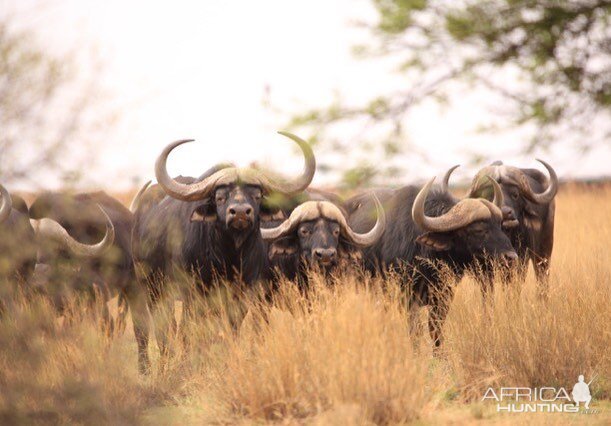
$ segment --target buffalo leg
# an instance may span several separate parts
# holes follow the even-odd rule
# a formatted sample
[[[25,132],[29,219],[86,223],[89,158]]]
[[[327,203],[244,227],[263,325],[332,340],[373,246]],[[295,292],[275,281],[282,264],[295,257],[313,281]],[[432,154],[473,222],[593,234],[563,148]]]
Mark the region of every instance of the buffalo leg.
[[[139,371],[143,374],[150,372],[150,361],[148,353],[148,346],[150,330],[146,294],[143,290],[137,289],[131,289],[125,293],[131,311],[133,327],[138,349],[138,363]]]
[[[420,305],[414,301],[408,301],[408,317],[410,336],[413,340],[414,346],[417,346],[418,339],[422,336],[422,325],[419,320]]]
[[[107,299],[106,294],[101,286],[95,283],[91,286],[91,291],[85,295],[85,305],[87,310],[97,323],[99,328],[106,338],[111,338],[113,331],[114,323],[109,311],[106,303]]]
[[[493,297],[494,293],[494,276],[485,276],[478,279],[479,283],[484,307],[486,307],[491,301]]]
[[[436,306],[431,306],[429,314],[429,333],[431,338],[433,342],[433,350],[435,354],[439,354],[438,353],[443,341],[442,329],[443,323],[445,319],[446,313],[440,307]]]
[[[545,300],[547,299],[549,288],[549,283],[550,263],[549,258],[537,256],[536,254],[532,254],[533,266],[537,282],[538,289],[538,293],[541,298]]]
[[[126,318],[129,310],[129,306],[126,294],[124,292],[120,292],[117,301],[117,317],[115,323],[115,334],[118,336],[122,335],[125,331],[126,325]]]
[[[449,303],[450,297],[442,295],[435,297],[429,307],[429,318],[428,323],[430,336],[433,342],[433,348],[434,354],[438,354],[443,341],[442,328],[449,310]]]
[[[191,291],[189,291],[183,296],[183,300],[182,315],[181,322],[179,330],[180,338],[182,341],[185,352],[189,350],[190,342],[189,336],[191,332],[189,328],[192,321],[195,315],[194,310],[195,309],[193,295]]]
[[[149,299],[149,307],[153,320],[155,331],[155,335],[160,352],[161,368],[163,369],[167,362],[170,356],[170,338],[176,330],[176,322],[174,314],[174,300],[170,297],[161,297],[163,298]]]

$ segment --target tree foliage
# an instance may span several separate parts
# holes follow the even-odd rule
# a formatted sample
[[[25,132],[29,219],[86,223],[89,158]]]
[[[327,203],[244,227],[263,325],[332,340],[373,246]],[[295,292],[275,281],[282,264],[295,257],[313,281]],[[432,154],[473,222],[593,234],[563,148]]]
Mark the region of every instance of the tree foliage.
[[[91,69],[84,73],[78,68],[83,66],[76,54],[54,55],[40,41],[33,30],[23,29],[17,30],[13,24],[18,15],[8,15],[0,19],[0,181],[5,184],[18,182],[30,185],[60,174],[63,180],[71,182],[78,179],[90,155],[94,139],[100,135],[100,131],[111,119],[110,114],[101,114],[94,107],[100,103],[102,93],[97,84],[99,64],[86,63]]]
[[[374,43],[354,48],[357,54],[369,59],[376,56],[399,58],[398,70],[409,82],[407,89],[380,95],[366,105],[345,105],[339,100],[330,107],[308,111],[293,118],[292,125],[297,126],[312,126],[320,139],[330,125],[342,121],[365,118],[387,129],[386,140],[395,144],[404,138],[402,123],[407,110],[422,100],[432,97],[440,101],[447,101],[450,89],[459,84],[469,88],[486,88],[500,95],[507,100],[503,118],[504,127],[513,128],[528,126],[534,130],[532,140],[522,146],[526,151],[570,139],[584,149],[611,137],[611,83],[611,0],[372,0],[378,13],[378,20],[369,29],[374,36]]]

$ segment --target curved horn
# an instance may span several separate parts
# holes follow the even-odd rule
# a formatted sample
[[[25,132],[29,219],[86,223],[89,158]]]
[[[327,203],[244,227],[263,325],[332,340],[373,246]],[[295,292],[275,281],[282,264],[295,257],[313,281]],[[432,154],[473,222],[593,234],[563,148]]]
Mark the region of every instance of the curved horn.
[[[435,231],[437,227],[435,222],[431,220],[432,218],[427,217],[424,211],[425,202],[431,187],[436,177],[432,177],[420,191],[414,201],[412,208],[412,217],[415,223],[421,228],[426,231]]]
[[[466,198],[456,204],[446,213],[441,216],[435,217],[427,217],[424,209],[427,196],[435,179],[433,177],[421,190],[415,198],[412,209],[412,217],[414,221],[419,227],[425,231],[434,232],[446,232],[458,229],[467,225],[477,220],[483,220],[491,217],[492,213],[488,207],[482,200]]]
[[[246,177],[257,182],[269,192],[274,191],[290,195],[305,190],[312,180],[316,169],[316,161],[312,150],[308,143],[293,134],[286,132],[278,132],[291,139],[298,144],[304,154],[305,166],[302,175],[293,181],[279,181],[275,178],[268,177],[262,171],[254,169],[247,169],[225,168],[198,182],[191,184],[182,184],[171,178],[167,171],[167,159],[171,151],[178,146],[193,141],[192,139],[176,141],[168,145],[159,156],[155,165],[155,173],[158,182],[167,194],[174,198],[184,201],[195,201],[205,198],[214,188],[219,180],[235,180],[241,177]]]
[[[279,131],[278,133],[294,141],[300,148],[304,156],[304,169],[300,177],[290,181],[279,182],[271,179],[266,183],[270,190],[286,194],[292,194],[300,192],[306,189],[311,182],[314,176],[316,168],[316,162],[314,154],[311,147],[307,142],[295,135],[289,132]]]
[[[501,188],[497,181],[491,177],[487,175],[486,177],[489,179],[492,185],[494,193],[493,204],[497,206],[501,210],[504,204],[504,196]]]
[[[261,228],[260,230],[263,240],[267,241],[271,241],[276,239],[287,234],[298,224],[301,219],[300,215],[295,215],[291,214],[288,218],[284,220],[281,224],[273,228]]]
[[[2,202],[0,209],[0,223],[1,223],[8,219],[11,212],[12,206],[12,200],[10,195],[8,191],[4,186],[0,185],[0,198]]]
[[[157,159],[155,165],[155,173],[157,181],[167,194],[174,198],[184,201],[195,201],[203,198],[211,192],[214,187],[215,182],[211,179],[214,175],[200,182],[191,185],[179,183],[169,176],[167,169],[167,159],[171,151],[180,145],[195,141],[192,139],[185,139],[176,141],[166,146]]]
[[[115,229],[109,217],[102,207],[98,205],[106,219],[106,232],[104,238],[99,243],[91,245],[84,244],[77,241],[69,235],[65,228],[55,221],[49,218],[45,218],[38,220],[31,219],[30,221],[35,230],[37,236],[50,239],[59,243],[63,246],[67,248],[70,252],[79,257],[91,258],[99,256],[108,250],[114,242],[115,234]]]
[[[447,170],[442,181],[441,187],[443,191],[447,192],[449,188],[449,182],[451,175],[455,169],[456,169],[461,166],[460,165],[456,165]]]
[[[545,204],[549,203],[553,200],[557,193],[558,189],[558,178],[555,171],[549,164],[542,160],[537,159],[547,170],[549,174],[550,185],[548,187],[544,192],[540,193],[534,193],[531,187],[526,183],[522,188],[525,196],[530,200],[538,204]]]
[[[353,231],[349,225],[345,224],[345,231],[351,242],[360,247],[367,247],[377,242],[381,237],[385,230],[386,224],[386,217],[385,212],[381,203],[376,195],[372,193],[376,209],[376,214],[377,216],[375,225],[369,232],[362,234]]]
[[[151,179],[142,186],[132,200],[129,209],[132,213],[135,213],[139,207],[141,200],[142,197],[145,192],[151,183]]]

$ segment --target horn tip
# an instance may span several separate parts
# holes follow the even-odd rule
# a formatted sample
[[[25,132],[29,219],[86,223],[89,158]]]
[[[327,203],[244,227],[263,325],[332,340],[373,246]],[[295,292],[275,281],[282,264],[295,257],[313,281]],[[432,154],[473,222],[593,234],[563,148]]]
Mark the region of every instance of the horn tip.
[[[174,148],[175,148],[181,145],[195,141],[195,139],[179,139],[181,140],[177,140],[170,144],[169,147]]]
[[[305,143],[309,145],[309,143],[300,137],[290,132],[281,130],[276,132],[281,135],[282,135],[291,139],[299,143]]]
[[[549,172],[551,177],[555,179],[557,175],[555,170],[554,169],[550,164],[543,160],[537,158],[536,161],[540,162],[548,171]]]

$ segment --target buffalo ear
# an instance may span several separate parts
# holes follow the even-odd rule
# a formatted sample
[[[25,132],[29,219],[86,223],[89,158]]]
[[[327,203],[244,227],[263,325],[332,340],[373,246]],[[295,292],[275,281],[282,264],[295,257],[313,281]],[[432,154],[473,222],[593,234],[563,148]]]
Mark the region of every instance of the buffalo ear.
[[[298,242],[296,238],[290,237],[284,237],[274,241],[270,245],[268,251],[268,256],[270,260],[272,260],[292,255],[298,252]]]
[[[207,202],[199,205],[194,209],[191,215],[190,220],[192,222],[213,222],[217,220],[217,216],[215,204]]]
[[[543,221],[540,213],[531,203],[527,202],[525,205],[523,219],[525,226],[530,229],[536,232],[540,232],[543,225]]]
[[[540,216],[539,212],[529,203],[527,203],[529,202],[525,203],[524,211],[530,216],[535,218],[539,218]]]
[[[262,207],[259,215],[262,223],[277,222],[275,221],[281,222],[285,220],[286,216],[282,210],[278,209],[274,209],[266,208]]]
[[[362,259],[362,251],[359,249],[349,244],[343,244],[340,242],[338,249],[338,254],[340,258],[355,262],[360,262]]]
[[[422,245],[430,248],[437,251],[442,251],[449,250],[452,245],[452,241],[451,236],[446,234],[440,233],[430,232],[426,232],[416,238],[416,242]]]

